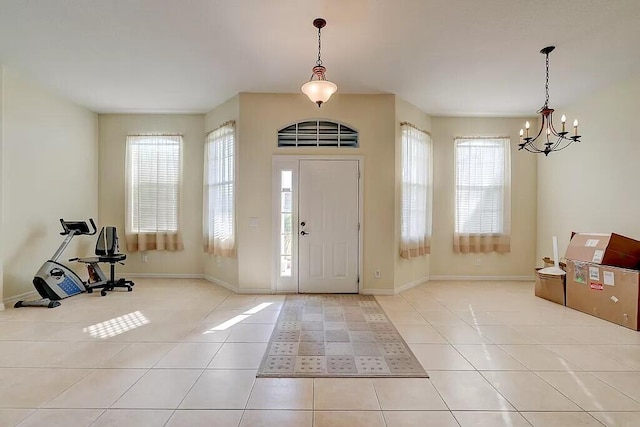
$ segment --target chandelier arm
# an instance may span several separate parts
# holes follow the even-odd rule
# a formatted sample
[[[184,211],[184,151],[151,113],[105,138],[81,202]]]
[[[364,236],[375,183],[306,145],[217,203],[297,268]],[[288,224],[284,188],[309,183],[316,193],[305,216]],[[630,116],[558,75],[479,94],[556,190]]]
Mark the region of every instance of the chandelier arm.
[[[535,145],[531,144],[525,144],[523,148],[527,151],[533,153],[541,153],[542,151],[538,149]]]
[[[558,141],[553,147],[551,151],[561,151],[570,146],[571,143],[567,143],[559,148],[557,147],[560,145],[560,141],[562,140],[558,140]]]
[[[566,145],[561,148],[560,148],[557,150],[555,151],[561,151],[569,147],[571,145],[569,144]]]
[[[534,143],[542,133],[542,131],[544,127],[544,120],[543,118],[543,123],[541,126],[539,131],[536,136],[529,141],[528,145],[530,145],[534,147],[542,152]]]
[[[527,149],[527,151],[535,153],[539,153],[542,152],[536,145],[532,143],[528,143],[527,145],[526,143],[525,149]]]
[[[549,117],[549,124],[551,131],[552,134],[557,137],[561,137],[561,136],[557,131],[554,126],[552,118],[552,112]]]

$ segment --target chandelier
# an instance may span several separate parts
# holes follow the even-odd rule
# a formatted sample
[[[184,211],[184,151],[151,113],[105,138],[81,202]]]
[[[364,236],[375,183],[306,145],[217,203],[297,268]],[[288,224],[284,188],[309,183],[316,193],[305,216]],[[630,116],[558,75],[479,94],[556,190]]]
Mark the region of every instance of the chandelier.
[[[322,65],[321,52],[321,29],[326,25],[326,21],[322,18],[318,18],[313,21],[314,28],[315,26],[318,30],[318,55],[316,65],[312,69],[312,74],[309,82],[304,84],[301,89],[303,93],[307,95],[312,102],[316,103],[319,107],[331,97],[331,95],[337,91],[337,86],[333,83],[327,80],[325,76],[326,68]]]
[[[544,105],[537,113],[541,115],[541,124],[540,129],[534,137],[530,136],[530,123],[527,121],[525,125],[525,130],[520,129],[520,139],[519,150],[524,149],[533,153],[544,153],[546,157],[552,152],[562,150],[567,147],[573,142],[580,142],[581,137],[578,133],[578,122],[576,118],[573,123],[573,132],[566,131],[566,116],[562,114],[561,121],[562,127],[560,133],[556,130],[553,124],[553,116],[554,109],[549,108],[549,53],[555,49],[555,46],[549,46],[542,49],[540,53],[544,54],[546,58],[546,82],[545,86],[546,96]],[[541,135],[545,135],[539,140],[538,139]]]

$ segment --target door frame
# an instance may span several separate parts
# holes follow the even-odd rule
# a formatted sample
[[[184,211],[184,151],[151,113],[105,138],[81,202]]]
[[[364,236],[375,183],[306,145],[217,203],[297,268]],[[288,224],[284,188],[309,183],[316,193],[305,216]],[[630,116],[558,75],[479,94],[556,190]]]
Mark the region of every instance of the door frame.
[[[298,254],[299,225],[298,214],[298,195],[299,165],[301,160],[326,161],[344,160],[357,161],[359,173],[358,178],[358,221],[360,226],[358,232],[358,242],[357,277],[358,283],[357,292],[361,293],[361,278],[363,270],[363,245],[364,215],[363,211],[364,179],[364,156],[360,155],[272,155],[272,266],[271,291],[275,293],[299,293]],[[284,169],[293,171],[292,194],[292,234],[296,236],[292,238],[292,277],[280,277],[280,224],[279,217],[280,213],[281,173]]]

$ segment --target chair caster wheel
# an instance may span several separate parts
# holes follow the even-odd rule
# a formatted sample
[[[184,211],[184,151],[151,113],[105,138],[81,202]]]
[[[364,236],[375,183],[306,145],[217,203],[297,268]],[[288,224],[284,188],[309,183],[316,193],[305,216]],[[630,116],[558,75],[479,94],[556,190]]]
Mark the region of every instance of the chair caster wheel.
[[[89,288],[87,290],[88,295],[89,294],[93,293],[93,289]]]
[[[103,290],[100,292],[101,296],[105,296],[107,295],[107,291],[105,290]]]

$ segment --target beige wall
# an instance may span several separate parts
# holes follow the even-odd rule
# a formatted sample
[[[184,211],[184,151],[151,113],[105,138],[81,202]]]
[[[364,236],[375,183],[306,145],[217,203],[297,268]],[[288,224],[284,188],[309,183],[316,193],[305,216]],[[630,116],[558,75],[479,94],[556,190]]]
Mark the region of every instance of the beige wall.
[[[570,123],[576,116],[580,123],[579,132],[583,137],[581,143],[576,143],[561,152],[551,153],[548,157],[538,156],[538,236],[537,259],[552,255],[552,236],[558,236],[559,254],[563,256],[572,231],[595,232],[615,232],[640,240],[640,198],[638,165],[640,158],[640,144],[638,140],[638,117],[640,113],[640,74],[603,90],[567,108],[558,108],[557,113],[566,115]]]
[[[526,119],[518,118],[454,118],[432,117],[432,136],[434,144],[434,200],[432,249],[430,264],[431,277],[503,276],[532,277],[535,263],[536,239],[536,162],[539,156],[530,153],[517,150],[520,129]],[[511,136],[512,187],[511,234],[511,252],[507,254],[454,254],[453,249],[454,215],[454,148],[453,141],[455,136]],[[534,127],[537,120],[529,118]],[[475,265],[479,259],[480,266]]]
[[[184,250],[176,252],[160,251],[149,251],[144,253],[147,257],[147,262],[143,264],[142,253],[129,253],[125,266],[117,268],[119,272],[125,273],[175,275],[199,275],[203,274],[202,239],[202,197],[204,130],[204,115],[141,115],[134,114],[118,115],[99,115],[99,159],[100,163],[99,186],[99,200],[100,226],[111,225],[116,226],[122,242],[124,240],[125,204],[125,170],[126,136],[130,134],[159,133],[178,133],[183,135],[183,172],[181,225],[183,232]],[[121,243],[121,250],[126,253],[126,246]]]
[[[204,254],[204,274],[208,278],[235,290],[238,286],[238,262],[237,258],[232,258],[215,256],[208,254]],[[230,120],[234,120],[238,123],[239,115],[239,95],[236,95],[205,115],[205,131],[208,132],[214,130],[224,123]],[[236,122],[236,147],[238,147],[238,142],[240,139],[240,130]],[[236,177],[236,183],[241,178]]]
[[[402,188],[402,140],[400,123],[406,121],[411,123],[419,128],[431,133],[431,118],[423,112],[413,105],[397,97],[396,98],[396,117],[395,121],[396,133],[395,166],[395,215],[394,228],[395,232],[394,245],[394,260],[395,264],[394,289],[400,289],[406,285],[416,284],[428,280],[430,256],[424,256],[408,260],[400,257],[399,252],[401,233],[401,210]]]
[[[17,73],[5,68],[4,76],[2,120],[3,126],[2,156],[3,230],[2,234],[4,281],[4,298],[10,298],[33,291],[32,278],[42,263],[51,257],[61,242],[59,218],[85,220],[90,217],[98,218],[98,168],[97,115],[44,90],[20,77]],[[84,254],[96,244],[93,237],[76,237],[60,260]]]
[[[4,232],[3,228],[4,218],[4,206],[3,202],[4,194],[3,188],[4,184],[4,180],[3,173],[4,173],[3,162],[4,155],[3,150],[3,140],[4,128],[3,123],[4,117],[3,113],[4,95],[4,66],[0,63],[0,310],[4,310],[5,307],[3,301],[4,289],[3,270],[3,262],[1,262],[4,258],[3,251],[4,253]]]
[[[272,212],[271,163],[273,154],[312,155],[363,155],[365,164],[364,171],[364,195],[363,246],[364,270],[361,274],[361,288],[392,290],[394,282],[394,261],[396,252],[394,231],[395,199],[394,159],[395,153],[395,97],[391,95],[336,95],[319,109],[302,94],[272,94],[240,93],[238,201],[237,208],[238,230],[238,282],[241,289],[269,290],[272,273]],[[330,148],[278,149],[277,144],[277,131],[286,125],[309,118],[326,118],[342,122],[355,128],[360,134],[360,147],[356,149],[346,148]],[[258,218],[258,227],[249,227],[249,220],[252,216]],[[381,271],[381,278],[375,280],[373,272],[377,269]]]

